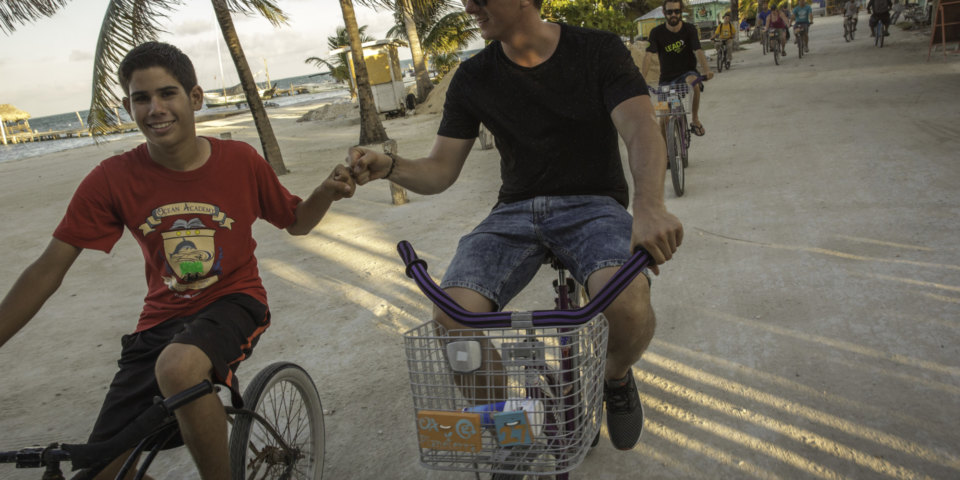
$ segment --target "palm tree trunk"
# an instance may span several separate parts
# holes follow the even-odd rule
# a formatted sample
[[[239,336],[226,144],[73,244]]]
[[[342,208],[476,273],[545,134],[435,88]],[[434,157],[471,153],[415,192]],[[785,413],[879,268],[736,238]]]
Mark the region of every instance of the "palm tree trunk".
[[[350,38],[351,54],[353,61],[361,118],[361,128],[359,145],[367,145],[375,143],[381,143],[389,139],[379,118],[363,54],[358,26],[352,0],[340,0],[344,21]]]
[[[239,76],[261,143],[263,153],[266,160],[278,175],[282,175],[288,172],[284,164],[280,148],[261,99],[250,68],[247,62],[225,0],[211,0],[218,22]]]
[[[417,87],[417,95],[418,103],[424,102],[432,89],[433,85],[429,78],[429,73],[426,67],[423,51],[413,16],[413,10],[411,0],[400,0],[400,6],[402,9],[402,15],[408,39],[410,43],[410,48],[415,71]]]

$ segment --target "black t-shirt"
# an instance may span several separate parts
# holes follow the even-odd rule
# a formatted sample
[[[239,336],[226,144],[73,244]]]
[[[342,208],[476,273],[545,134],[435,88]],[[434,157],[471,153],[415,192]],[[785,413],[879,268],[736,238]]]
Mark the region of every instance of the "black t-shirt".
[[[671,81],[688,72],[697,70],[697,60],[694,52],[702,48],[699,39],[699,33],[695,25],[683,22],[679,31],[675,33],[668,30],[666,24],[661,24],[650,31],[648,52],[657,53],[660,63],[660,83]]]
[[[623,42],[614,34],[561,24],[560,40],[555,52],[547,61],[533,68],[519,66],[508,59],[498,41],[491,42],[486,48],[460,65],[449,86],[438,135],[461,139],[477,138],[481,121],[494,136],[501,158],[501,187],[498,198],[499,202],[508,203],[540,196],[578,195],[609,195],[626,207],[628,203],[628,190],[619,151],[618,135],[610,116],[611,111],[624,100],[648,93],[646,84]]]

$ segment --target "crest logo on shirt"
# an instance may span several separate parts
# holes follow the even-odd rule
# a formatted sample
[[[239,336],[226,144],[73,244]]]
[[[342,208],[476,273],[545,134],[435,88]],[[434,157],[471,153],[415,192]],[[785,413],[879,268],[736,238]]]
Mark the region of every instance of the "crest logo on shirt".
[[[170,231],[162,233],[164,252],[170,270],[175,274],[171,277],[164,277],[164,281],[168,287],[175,291],[196,290],[207,288],[218,280],[217,276],[206,277],[211,271],[215,262],[215,243],[214,238],[216,231],[205,227],[199,218],[194,218],[188,221],[182,219],[175,221]]]
[[[231,229],[234,220],[228,217],[217,206],[205,203],[191,202],[186,202],[182,203],[168,204],[154,209],[151,214],[139,228],[144,236],[154,232],[156,227],[159,226],[163,218],[171,216],[188,215],[208,215],[223,228]]]
[[[683,51],[685,46],[685,41],[681,39],[665,47],[665,52],[674,53],[678,53]]]

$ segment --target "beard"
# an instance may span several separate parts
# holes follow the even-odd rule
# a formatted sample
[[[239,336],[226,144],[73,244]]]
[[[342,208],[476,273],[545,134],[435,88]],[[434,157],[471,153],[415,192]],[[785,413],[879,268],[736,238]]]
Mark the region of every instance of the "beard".
[[[672,16],[668,18],[667,23],[671,26],[675,26],[679,24],[681,20],[680,17],[676,17]]]

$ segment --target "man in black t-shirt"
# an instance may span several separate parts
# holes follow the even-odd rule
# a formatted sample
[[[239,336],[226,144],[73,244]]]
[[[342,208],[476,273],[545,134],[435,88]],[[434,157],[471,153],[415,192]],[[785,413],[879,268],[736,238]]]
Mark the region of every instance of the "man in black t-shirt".
[[[690,74],[697,74],[697,64],[699,63],[704,76],[708,79],[713,77],[699,41],[699,31],[695,26],[682,20],[683,4],[682,0],[669,0],[661,6],[668,21],[651,30],[647,52],[657,54],[660,64],[660,85],[681,81]],[[701,88],[694,88],[692,111],[691,131],[701,137],[705,132],[698,115]],[[642,74],[646,77],[650,63],[650,55],[645,55],[642,66]]]
[[[482,124],[493,134],[501,157],[501,187],[495,207],[480,225],[462,238],[440,286],[468,311],[500,311],[533,277],[549,252],[556,256],[591,294],[596,293],[630,256],[633,248],[644,247],[654,260],[651,270],[658,275],[660,265],[670,259],[683,240],[681,222],[667,210],[663,200],[666,148],[657,126],[646,85],[623,42],[615,34],[542,21],[539,0],[466,0],[465,10],[475,18],[484,39],[491,41],[484,50],[460,65],[448,87],[442,120],[430,155],[416,160],[356,147],[347,152],[358,185],[383,177],[420,194],[440,194],[457,180]],[[614,446],[627,451],[637,445],[644,417],[632,370],[653,337],[655,321],[648,281],[636,280],[604,312],[610,324],[605,389],[608,429]],[[503,400],[502,378],[494,376],[488,381],[479,376],[475,379],[492,388],[471,389],[486,398],[472,398],[479,404]],[[626,145],[633,189],[629,190],[619,152],[618,133]],[[436,308],[434,319],[449,329],[463,328]],[[489,358],[481,368],[496,369],[500,362]],[[633,217],[625,208],[632,205]]]

